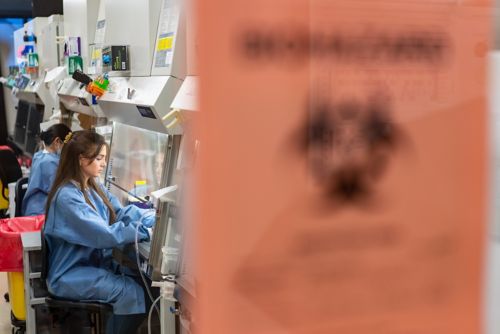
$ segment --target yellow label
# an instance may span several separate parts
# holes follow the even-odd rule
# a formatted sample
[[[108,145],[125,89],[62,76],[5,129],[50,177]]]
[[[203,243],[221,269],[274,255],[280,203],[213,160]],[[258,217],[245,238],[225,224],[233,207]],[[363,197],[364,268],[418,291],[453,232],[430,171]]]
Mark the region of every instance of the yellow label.
[[[135,185],[137,186],[142,185],[146,185],[147,181],[145,180],[137,180],[136,182],[135,180]]]
[[[165,50],[172,49],[173,40],[174,36],[167,36],[169,37],[160,38],[158,41],[157,51],[161,51]]]
[[[101,49],[95,49],[92,54],[92,59],[97,59],[101,57]]]

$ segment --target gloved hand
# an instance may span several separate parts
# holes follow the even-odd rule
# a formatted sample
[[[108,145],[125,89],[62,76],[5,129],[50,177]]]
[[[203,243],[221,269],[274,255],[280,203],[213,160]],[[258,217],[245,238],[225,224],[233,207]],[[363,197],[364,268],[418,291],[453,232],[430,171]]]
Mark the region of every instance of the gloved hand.
[[[146,209],[148,210],[144,210],[144,212],[140,219],[140,224],[148,228],[150,228],[154,226],[156,219],[156,211],[153,209]]]

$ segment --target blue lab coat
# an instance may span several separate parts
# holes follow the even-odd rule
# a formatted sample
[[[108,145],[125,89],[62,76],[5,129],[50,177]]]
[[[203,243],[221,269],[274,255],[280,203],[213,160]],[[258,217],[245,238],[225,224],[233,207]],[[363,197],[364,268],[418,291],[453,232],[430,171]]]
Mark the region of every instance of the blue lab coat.
[[[108,222],[109,212],[104,203],[94,191],[88,190],[89,197],[96,209],[95,210],[86,203],[82,191],[73,183],[68,183],[60,188],[53,199],[45,222],[44,231],[49,251],[49,268],[47,278],[47,284],[49,292],[54,295],[65,299],[96,301],[112,304],[115,314],[136,314],[145,312],[145,304],[143,288],[132,278],[123,273],[112,259],[112,248],[135,242],[136,227],[144,215],[143,224],[147,227],[151,227],[154,223],[154,216],[146,214],[147,210],[140,209],[132,205],[122,207],[118,200],[108,190],[101,186],[112,205],[117,216],[115,223],[110,226]],[[149,240],[149,235],[147,229],[141,225],[138,230],[138,240]]]
[[[59,162],[60,157],[57,153],[37,152],[34,156],[30,175],[28,183],[28,187],[22,203],[22,212],[23,216],[31,216],[45,214],[45,206],[48,194],[52,186]]]
[[[36,154],[33,155],[32,162],[32,166],[34,165],[43,154],[48,153],[48,151],[44,150],[40,150],[34,153]]]

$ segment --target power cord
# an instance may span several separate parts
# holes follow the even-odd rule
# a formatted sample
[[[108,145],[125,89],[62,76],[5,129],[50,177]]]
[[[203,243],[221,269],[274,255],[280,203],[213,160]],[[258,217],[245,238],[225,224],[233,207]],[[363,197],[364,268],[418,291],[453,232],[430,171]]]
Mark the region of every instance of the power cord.
[[[136,256],[137,266],[139,270],[140,275],[147,292],[152,303],[153,301],[153,306],[155,305],[154,300],[154,299],[148,285],[140,267],[140,261],[138,243],[138,236],[139,228],[142,224],[142,220],[137,224],[135,234],[135,246]],[[159,318],[160,316],[160,312],[157,306],[154,307],[157,311]]]
[[[161,298],[162,296],[160,295],[153,303],[151,307],[150,308],[148,316],[148,334],[151,334],[151,316],[153,308],[154,306],[158,311],[156,304]]]

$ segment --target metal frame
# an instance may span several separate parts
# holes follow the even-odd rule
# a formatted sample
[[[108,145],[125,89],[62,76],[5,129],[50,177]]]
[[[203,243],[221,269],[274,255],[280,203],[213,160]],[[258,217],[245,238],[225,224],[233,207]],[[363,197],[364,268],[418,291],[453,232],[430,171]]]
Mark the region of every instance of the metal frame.
[[[21,233],[21,237],[23,248],[23,259],[24,281],[26,312],[26,334],[36,334],[36,315],[34,306],[45,303],[45,297],[38,298],[34,297],[34,293],[31,282],[35,279],[40,279],[41,275],[41,272],[31,272],[30,253],[36,251],[41,251],[41,235],[39,230],[35,232],[29,232]]]
[[[158,214],[160,219],[155,226],[150,249],[155,250],[149,254],[149,259],[148,264],[151,269],[151,278],[154,280],[161,280],[162,278],[161,268],[162,260],[162,248],[165,242],[167,236],[169,215],[169,203],[159,203],[158,208]],[[162,186],[168,186],[172,185],[173,177],[173,173],[176,167],[179,154],[181,140],[181,136],[169,136],[165,156],[165,160],[163,165]]]

